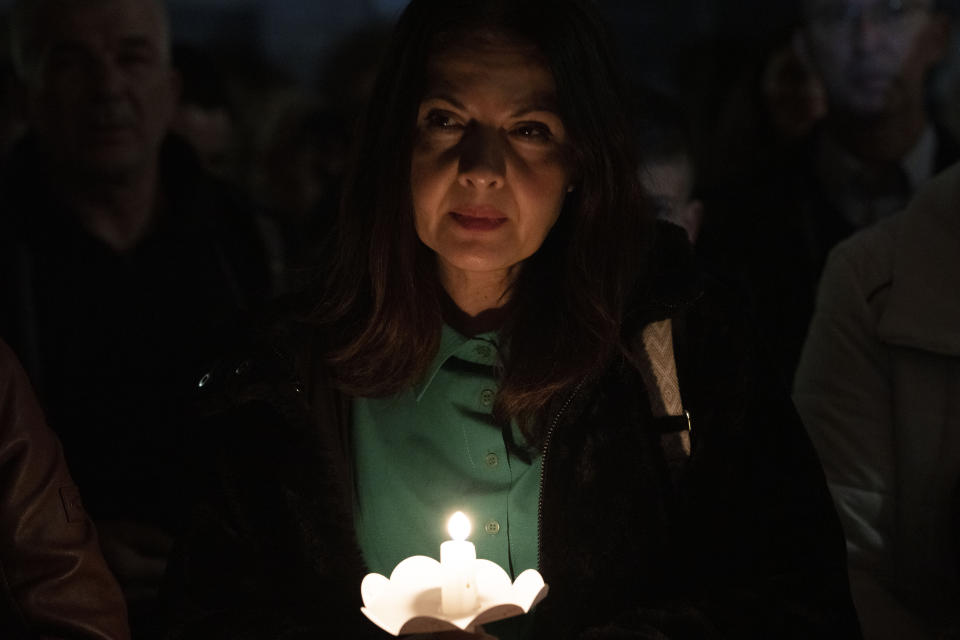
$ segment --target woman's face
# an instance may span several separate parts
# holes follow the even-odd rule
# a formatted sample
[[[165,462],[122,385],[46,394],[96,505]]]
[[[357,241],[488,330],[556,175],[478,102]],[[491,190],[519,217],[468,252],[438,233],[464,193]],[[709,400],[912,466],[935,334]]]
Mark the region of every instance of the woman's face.
[[[558,112],[554,78],[529,46],[490,39],[453,48],[432,57],[428,66],[427,88],[419,107],[416,136],[412,157],[411,180],[416,229],[420,240],[437,254],[442,280],[451,276],[504,275],[538,250],[559,215],[571,178],[566,133]]]

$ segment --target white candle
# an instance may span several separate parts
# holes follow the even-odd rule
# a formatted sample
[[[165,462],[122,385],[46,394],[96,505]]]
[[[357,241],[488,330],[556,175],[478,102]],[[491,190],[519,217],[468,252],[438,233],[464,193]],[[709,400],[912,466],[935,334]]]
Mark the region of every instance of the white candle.
[[[448,520],[448,531],[452,539],[441,544],[441,610],[445,615],[460,616],[468,614],[476,608],[477,600],[476,573],[475,567],[476,553],[474,544],[466,540],[470,532],[470,521],[463,513],[458,511]]]

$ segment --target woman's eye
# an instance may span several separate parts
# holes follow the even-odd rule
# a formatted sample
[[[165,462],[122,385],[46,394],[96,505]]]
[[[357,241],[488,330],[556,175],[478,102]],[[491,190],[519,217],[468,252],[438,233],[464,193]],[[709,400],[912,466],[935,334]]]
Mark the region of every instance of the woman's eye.
[[[533,141],[540,141],[544,142],[549,140],[553,137],[550,129],[547,125],[540,123],[521,123],[513,128],[511,132],[514,135],[523,139]]]
[[[452,131],[462,128],[459,122],[451,114],[441,111],[433,110],[428,113],[424,120],[427,127],[431,129],[442,131]]]

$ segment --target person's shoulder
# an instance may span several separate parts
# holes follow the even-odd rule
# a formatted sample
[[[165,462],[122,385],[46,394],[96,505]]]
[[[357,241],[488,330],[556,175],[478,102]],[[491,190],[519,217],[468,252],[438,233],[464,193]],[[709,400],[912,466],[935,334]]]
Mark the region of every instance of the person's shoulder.
[[[826,286],[840,278],[854,277],[863,291],[871,292],[888,285],[893,277],[898,253],[918,251],[922,254],[924,241],[921,236],[925,233],[947,232],[950,228],[949,220],[953,220],[955,203],[960,202],[960,162],[938,174],[922,186],[905,209],[853,234],[836,245],[830,253],[825,266],[821,286]],[[946,226],[937,223],[938,218],[947,220]]]
[[[690,243],[684,230],[670,223],[660,221],[657,225],[651,249],[650,268],[647,281],[636,292],[628,314],[627,334],[634,334],[649,323],[667,319],[677,320],[679,326],[690,328],[699,327],[712,331],[741,324],[747,319],[745,291],[732,279],[723,275],[722,270],[713,267],[711,262],[702,258]]]
[[[700,280],[700,271],[694,250],[684,229],[670,222],[658,220],[653,230],[653,236],[650,246],[649,268],[646,282],[642,282],[636,299],[642,300],[648,315],[666,317],[676,310],[688,306],[699,296],[702,284]]]
[[[305,373],[313,363],[309,362],[317,336],[317,330],[302,313],[295,310],[287,299],[279,299],[255,312],[245,315],[240,325],[228,341],[220,346],[218,359],[205,369],[197,383],[200,394],[201,408],[210,413],[252,402],[263,402],[282,405],[302,388]]]
[[[821,286],[833,280],[838,273],[848,273],[858,281],[862,290],[871,291],[888,284],[891,280],[898,237],[905,213],[901,212],[888,217],[867,228],[861,230],[839,243],[829,254],[821,281]]]
[[[281,308],[249,320],[244,330],[196,380],[194,426],[191,445],[197,450],[219,456],[230,464],[267,458],[278,460],[292,459],[293,452],[310,447],[317,436],[317,416],[330,414],[331,399],[313,392],[323,368],[315,357],[318,330],[309,322]]]
[[[956,202],[960,202],[960,162],[956,162],[931,178],[919,189],[907,207],[907,214],[912,218],[923,217],[946,218],[955,219]]]

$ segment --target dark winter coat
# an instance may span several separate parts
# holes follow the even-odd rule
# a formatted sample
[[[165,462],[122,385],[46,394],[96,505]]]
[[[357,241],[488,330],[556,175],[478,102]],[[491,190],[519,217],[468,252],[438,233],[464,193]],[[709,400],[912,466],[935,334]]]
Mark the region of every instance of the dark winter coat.
[[[57,432],[77,483],[82,487],[88,510],[95,519],[133,520],[174,531],[183,509],[174,482],[183,460],[183,420],[195,392],[195,383],[240,312],[263,302],[270,290],[266,251],[255,212],[230,188],[205,173],[187,142],[171,137],[166,140],[159,157],[160,183],[165,205],[154,226],[135,247],[121,253],[91,234],[60,200],[61,194],[38,142],[29,136],[14,149],[7,172],[0,176],[0,333],[24,364],[53,429]]]
[[[680,233],[662,232],[658,238],[657,286],[634,311],[625,327],[628,340],[647,323],[671,316],[683,403],[693,416],[693,454],[676,484],[671,480],[641,375],[620,358],[570,392],[559,395],[550,409],[552,431],[543,464],[539,568],[551,592],[535,611],[538,638],[695,638],[728,637],[788,638],[859,637],[848,588],[843,537],[816,457],[787,396],[758,363],[749,329],[738,322],[736,305],[699,277]],[[372,638],[387,637],[361,615],[360,582],[366,572],[355,538],[348,399],[332,390],[317,366],[308,330],[291,347],[266,347],[259,355],[226,365],[203,382],[231,408],[220,413],[216,445],[191,531],[179,543],[165,590],[172,617],[171,638]]]

